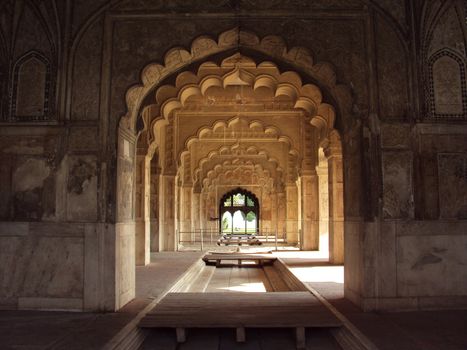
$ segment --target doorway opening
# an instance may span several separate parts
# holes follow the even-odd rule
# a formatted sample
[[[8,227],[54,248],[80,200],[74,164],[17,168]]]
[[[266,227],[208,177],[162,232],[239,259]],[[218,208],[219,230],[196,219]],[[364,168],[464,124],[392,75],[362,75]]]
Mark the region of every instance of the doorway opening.
[[[151,251],[170,251],[205,247],[216,244],[217,235],[222,233],[261,234],[273,245],[277,242],[287,248],[316,251],[327,232],[330,259],[334,264],[343,261],[343,179],[342,150],[340,136],[334,125],[335,118],[334,101],[325,96],[311,78],[302,77],[294,71],[281,71],[272,59],[258,63],[266,54],[248,57],[239,52],[225,51],[209,59],[198,57],[200,64],[179,72],[180,66],[170,68],[176,85],[162,84],[162,79],[154,80],[160,73],[158,65],[151,65],[144,69],[144,84],[128,91],[129,115],[121,120],[119,130],[117,220],[121,223],[119,235],[128,237],[131,229],[138,232],[134,238],[134,244],[121,244],[125,251],[118,256],[136,256],[142,265],[147,263]],[[122,274],[132,279],[129,267]],[[134,229],[137,219],[146,222]],[[246,189],[254,192],[257,196],[249,196]],[[140,99],[142,95],[156,98]],[[249,205],[249,197],[254,205]]]
[[[239,188],[225,194],[220,200],[219,209],[219,231],[225,234],[256,234],[259,230],[259,202],[256,196],[252,192]]]

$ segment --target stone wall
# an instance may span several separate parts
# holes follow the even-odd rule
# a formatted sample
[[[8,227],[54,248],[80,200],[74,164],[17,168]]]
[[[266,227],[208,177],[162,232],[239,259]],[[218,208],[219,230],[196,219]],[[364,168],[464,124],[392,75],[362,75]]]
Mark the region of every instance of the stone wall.
[[[315,81],[302,69],[277,60],[281,70],[293,69],[321,87],[325,99],[337,107],[336,125],[342,135],[344,186],[346,296],[369,309],[429,308],[465,305],[467,290],[464,263],[466,205],[466,141],[467,99],[465,79],[465,10],[462,1],[417,4],[386,0],[252,1],[93,1],[70,2],[50,0],[23,3],[7,0],[0,3],[0,198],[0,307],[11,308],[110,310],[120,308],[134,296],[135,233],[134,192],[134,135],[127,135],[129,145],[118,144],[118,124],[127,111],[125,96],[130,87],[141,83],[141,70],[151,62],[163,63],[166,52],[175,45],[189,49],[193,39],[202,35],[217,39],[220,33],[238,26],[261,37],[277,34],[288,48],[302,45],[312,53],[317,75],[332,70],[336,81],[347,88],[330,91],[328,82]],[[161,219],[173,221],[175,212],[160,211]],[[159,220],[160,235],[167,222]],[[159,190],[173,191],[159,182]]]

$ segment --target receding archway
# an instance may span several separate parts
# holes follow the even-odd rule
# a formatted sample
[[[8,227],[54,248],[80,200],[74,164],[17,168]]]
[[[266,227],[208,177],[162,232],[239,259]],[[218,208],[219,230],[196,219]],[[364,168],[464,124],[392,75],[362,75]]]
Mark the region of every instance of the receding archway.
[[[189,149],[193,136],[200,140],[205,136],[202,125],[214,125],[213,112],[218,120],[227,122],[234,114],[238,120],[247,122],[249,129],[240,128],[238,132],[227,133],[228,124],[212,129],[210,143],[220,142],[245,145],[271,141],[267,131],[265,140],[252,138],[261,124],[267,125],[260,130],[280,130],[284,134],[277,140],[290,139],[297,150],[289,154],[281,155],[282,163],[279,167],[284,174],[284,181],[274,181],[274,175],[269,185],[272,190],[264,194],[269,202],[261,217],[265,223],[269,217],[270,226],[277,232],[282,232],[303,249],[317,249],[319,244],[319,184],[317,171],[319,147],[339,152],[342,159],[342,149],[338,132],[334,129],[335,111],[331,105],[324,102],[320,89],[315,84],[303,84],[299,74],[292,72],[281,72],[275,64],[270,61],[259,63],[237,52],[218,63],[207,60],[199,65],[197,74],[191,71],[179,72],[178,70],[195,58],[202,60],[202,55],[198,57],[193,56],[177,65],[170,64],[175,85],[158,85],[168,67],[163,72],[154,65],[143,71],[143,86],[131,89],[127,95],[129,113],[121,120],[119,136],[119,159],[118,186],[132,182],[129,172],[134,165],[131,146],[136,128],[136,115],[140,113],[141,117],[137,127],[148,133],[148,147],[159,151],[158,196],[159,250],[173,250],[177,248],[177,236],[180,229],[202,230],[204,225],[212,225],[206,219],[219,216],[219,189],[214,191],[208,187],[219,186],[208,174],[220,174],[217,168],[248,166],[256,169],[259,164],[252,154],[233,153],[230,159],[220,163],[206,173],[209,177],[196,179],[193,172],[199,159],[190,155],[200,153]],[[329,66],[308,64],[301,67],[306,70],[314,68],[313,77],[323,79],[325,85],[340,102],[339,108],[343,109],[348,102],[341,86],[337,85]],[[183,135],[174,131],[180,128],[180,119],[186,121],[194,114],[200,117],[198,126],[187,123],[192,129],[185,130]],[[280,58],[297,63],[300,50],[291,49],[297,56],[293,59],[284,54]],[[341,225],[335,224],[333,232],[343,231],[342,220]],[[154,99],[149,99],[148,94],[155,86]],[[331,196],[342,200],[342,192]],[[229,46],[215,52],[228,51]],[[227,187],[235,188],[236,183],[231,183]],[[329,185],[330,192],[338,187]],[[223,134],[221,141],[218,134],[221,129]],[[258,107],[257,101],[262,101],[263,105]],[[264,163],[262,171],[268,172]],[[153,76],[154,71],[159,73],[158,77]],[[180,58],[185,54],[179,50]],[[265,107],[269,102],[270,110]]]
[[[278,208],[266,208],[263,222],[269,222],[269,228],[265,226],[261,230],[273,230],[276,235],[281,231],[288,241],[306,250],[318,249],[320,217],[319,209],[318,150],[320,146],[333,151],[333,157],[341,153],[340,140],[333,126],[335,118],[333,107],[323,101],[323,97],[318,87],[312,84],[303,84],[299,75],[293,72],[280,72],[277,66],[270,62],[256,63],[249,57],[236,53],[217,64],[209,61],[200,65],[196,74],[188,70],[177,74],[175,86],[163,85],[156,90],[154,101],[143,109],[142,115],[149,145],[161,150],[161,199],[159,228],[161,249],[170,250],[176,249],[180,235],[195,236],[197,230],[217,230],[211,219],[221,217],[216,206],[220,193],[241,183],[245,185],[259,185],[239,174],[239,169],[246,166],[256,170],[262,166],[266,178],[271,178],[273,188],[267,196],[285,197],[285,216],[281,221]],[[266,153],[257,149],[261,144],[276,154],[279,160],[268,157],[260,160]],[[332,251],[334,242],[341,244],[342,240],[330,240],[330,256],[336,256]],[[235,182],[220,183],[216,178],[228,179]],[[281,201],[268,199],[264,203],[273,202],[279,207]],[[237,117],[231,118],[233,112]],[[270,168],[273,163],[279,164]]]

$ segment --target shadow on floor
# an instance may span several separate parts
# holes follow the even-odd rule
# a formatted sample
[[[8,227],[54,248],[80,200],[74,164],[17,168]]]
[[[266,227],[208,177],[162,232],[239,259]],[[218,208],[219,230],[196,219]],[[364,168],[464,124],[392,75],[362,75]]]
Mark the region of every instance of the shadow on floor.
[[[235,340],[235,329],[191,329],[187,330],[187,339],[185,343],[180,344],[176,344],[175,333],[174,329],[165,329],[151,330],[148,337],[143,345],[142,350],[232,350],[236,349],[249,350],[296,350],[296,346],[294,330],[290,329],[264,329],[248,328],[246,331],[246,343],[237,343]],[[306,347],[307,350],[339,350],[341,349],[330,333],[327,329],[307,329],[306,334],[307,338]]]

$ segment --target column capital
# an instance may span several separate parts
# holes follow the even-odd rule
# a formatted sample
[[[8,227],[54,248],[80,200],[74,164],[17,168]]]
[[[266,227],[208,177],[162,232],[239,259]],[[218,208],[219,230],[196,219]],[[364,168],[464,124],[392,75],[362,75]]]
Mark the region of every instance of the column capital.
[[[328,159],[336,157],[338,157],[342,158],[342,147],[339,145],[332,145],[328,143],[323,149],[325,155]]]
[[[327,158],[339,156],[343,157],[342,156],[342,144],[341,139],[337,131],[333,130],[329,135],[327,139],[324,141],[322,145],[324,153]]]
[[[301,163],[301,172],[309,171],[314,169],[315,165],[315,163],[314,159],[307,157],[309,158],[304,158]]]
[[[303,169],[300,174],[300,176],[301,178],[306,177],[310,177],[317,176],[318,174],[316,170],[316,168],[312,168],[314,169]]]
[[[200,194],[201,194],[202,190],[201,186],[200,186],[199,182],[196,182],[193,186],[193,193]]]

